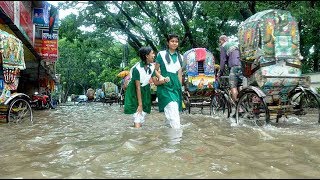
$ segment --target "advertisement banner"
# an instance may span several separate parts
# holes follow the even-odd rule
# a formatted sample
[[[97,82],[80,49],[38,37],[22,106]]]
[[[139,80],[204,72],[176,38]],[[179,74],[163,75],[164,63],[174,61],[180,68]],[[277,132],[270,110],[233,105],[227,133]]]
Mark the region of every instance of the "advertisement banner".
[[[20,27],[21,27],[23,31],[22,31],[24,35],[28,38],[32,45],[33,43],[33,27],[31,15],[31,7],[29,10],[21,1],[20,4]],[[31,2],[24,2],[26,3],[30,3],[30,8],[31,6]]]
[[[48,26],[49,22],[48,11],[46,8],[34,8],[33,19],[33,23],[39,26]]]
[[[42,3],[44,4],[43,7],[39,8],[34,8],[33,13],[33,22],[36,26],[43,27],[48,27],[51,29],[57,29],[58,27],[58,9],[54,6],[47,2]]]
[[[34,46],[35,50],[39,53],[40,57],[45,61],[50,62],[54,62],[57,60],[58,56],[58,31],[56,30],[53,31],[51,35],[49,32],[49,27],[42,27],[36,26],[35,40]]]
[[[13,21],[14,21],[14,1],[0,1],[0,6],[6,15]]]
[[[42,7],[33,9],[33,22],[35,25],[35,39],[34,46],[35,50],[40,54],[41,59],[47,62],[54,62],[57,60],[58,56],[58,10],[56,7],[45,1],[44,1]]]

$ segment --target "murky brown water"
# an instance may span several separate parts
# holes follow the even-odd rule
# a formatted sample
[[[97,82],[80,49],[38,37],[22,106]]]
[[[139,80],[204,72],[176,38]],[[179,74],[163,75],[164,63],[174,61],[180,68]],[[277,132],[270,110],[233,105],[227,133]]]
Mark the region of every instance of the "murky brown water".
[[[34,126],[0,124],[1,137],[0,156],[0,178],[124,178],[316,178],[320,177],[320,128],[317,122],[309,117],[307,121],[292,120],[280,121],[281,125],[277,126],[257,127],[237,125],[230,119],[224,119],[207,115],[202,115],[193,110],[195,114],[182,114],[182,129],[177,131],[164,126],[165,115],[154,110],[147,116],[145,125],[140,129],[132,128],[131,116],[122,113],[122,107],[116,104],[104,106],[100,103],[91,103],[86,105],[72,106],[60,106],[56,109],[52,110],[34,111]]]

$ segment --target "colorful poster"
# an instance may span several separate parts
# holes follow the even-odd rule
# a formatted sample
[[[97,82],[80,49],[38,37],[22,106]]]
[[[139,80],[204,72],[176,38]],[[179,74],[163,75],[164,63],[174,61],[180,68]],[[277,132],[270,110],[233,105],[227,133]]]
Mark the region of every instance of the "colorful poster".
[[[43,25],[48,24],[47,12],[46,14],[44,13],[48,11],[44,11],[44,8],[34,8],[33,19],[33,23],[37,25]]]
[[[0,51],[2,55],[3,65],[4,68],[18,68],[22,70],[23,70],[26,68],[24,60],[24,54],[23,45],[21,41],[21,40],[10,34],[4,31],[0,30],[0,39],[3,41],[0,41]]]
[[[54,6],[47,2],[43,2],[44,6],[40,8],[34,8],[33,13],[33,23],[38,26],[41,27],[47,27],[55,29],[59,28],[58,27],[58,19],[59,21],[58,14],[58,9]]]

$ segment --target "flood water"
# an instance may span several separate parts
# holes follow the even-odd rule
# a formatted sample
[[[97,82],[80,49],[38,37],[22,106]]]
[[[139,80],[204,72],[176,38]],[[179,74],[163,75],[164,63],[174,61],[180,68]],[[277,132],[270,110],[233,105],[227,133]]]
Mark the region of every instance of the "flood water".
[[[240,125],[235,124],[233,118],[225,119],[218,116],[213,117],[208,114],[192,109],[192,114],[182,113],[181,118],[182,130],[173,130],[164,125],[165,115],[154,110],[147,116],[145,125],[139,129],[133,129],[131,115],[123,115],[123,108],[117,104],[107,105],[100,103],[90,103],[81,105],[63,104],[52,110],[34,111],[34,122],[33,126],[1,123],[0,128],[1,135],[0,158],[0,178],[80,178],[85,179],[94,178],[214,178],[320,178],[320,127],[316,120],[309,117],[306,121],[285,119],[280,121],[278,125],[259,127]]]

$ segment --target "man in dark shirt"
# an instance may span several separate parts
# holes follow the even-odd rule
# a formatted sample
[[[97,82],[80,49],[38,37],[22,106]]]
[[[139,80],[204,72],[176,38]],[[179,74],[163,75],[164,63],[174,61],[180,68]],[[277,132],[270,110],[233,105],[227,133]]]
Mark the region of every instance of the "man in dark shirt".
[[[243,75],[241,67],[240,56],[240,52],[238,46],[235,42],[229,41],[228,37],[224,35],[223,35],[219,37],[220,53],[220,74],[217,75],[220,76],[223,74],[225,67],[226,63],[230,70],[229,79],[229,83],[233,101],[236,103],[238,99],[237,97],[238,95],[238,91],[240,91],[242,87],[243,77]]]

